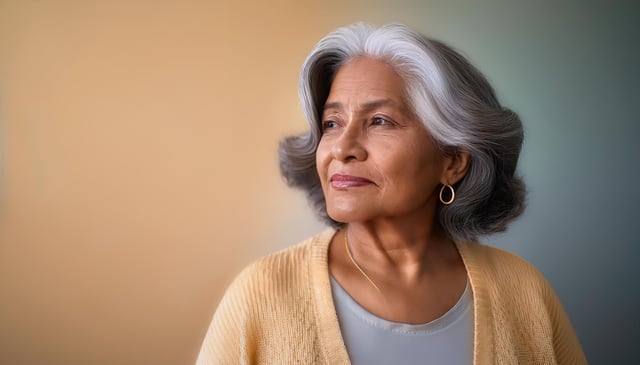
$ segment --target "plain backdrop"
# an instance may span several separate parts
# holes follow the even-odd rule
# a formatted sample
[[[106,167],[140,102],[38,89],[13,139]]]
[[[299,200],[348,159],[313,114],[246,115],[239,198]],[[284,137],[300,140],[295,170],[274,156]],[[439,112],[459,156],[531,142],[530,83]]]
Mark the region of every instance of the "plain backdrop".
[[[525,256],[547,276],[564,304],[592,364],[637,364],[640,294],[636,271],[640,257],[638,183],[640,79],[640,11],[636,1],[351,1],[100,1],[72,1],[0,0],[0,364],[193,364],[209,321],[226,286],[245,265],[263,255],[288,246],[324,228],[312,215],[302,194],[285,187],[278,173],[276,148],[280,138],[307,128],[297,101],[297,75],[302,62],[317,40],[336,27],[356,21],[402,22],[460,49],[490,79],[503,103],[518,112],[524,122],[526,138],[519,169],[529,186],[528,211],[505,233],[483,240]]]

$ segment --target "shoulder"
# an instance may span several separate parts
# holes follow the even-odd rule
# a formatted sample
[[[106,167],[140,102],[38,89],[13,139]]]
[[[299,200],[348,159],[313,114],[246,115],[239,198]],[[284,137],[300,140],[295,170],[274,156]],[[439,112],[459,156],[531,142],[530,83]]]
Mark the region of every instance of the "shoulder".
[[[475,302],[481,314],[478,320],[483,322],[487,328],[495,328],[495,341],[500,344],[511,344],[520,348],[518,363],[530,362],[532,356],[541,359],[539,363],[572,363],[581,364],[586,363],[580,344],[559,299],[551,286],[539,270],[523,258],[513,253],[493,247],[473,242],[459,245],[459,249],[471,278]],[[509,355],[500,352],[500,356]],[[505,364],[512,361],[500,361]]]
[[[461,245],[460,248],[464,258],[467,263],[487,273],[498,275],[505,274],[521,275],[542,276],[542,275],[535,266],[517,254],[502,249],[475,242],[469,242]]]
[[[542,273],[532,264],[525,259],[514,253],[505,250],[475,242],[469,242],[459,246],[461,254],[471,276],[490,287],[503,292],[506,290],[512,290],[516,292],[529,291],[531,294],[536,293],[543,298],[552,295],[552,289]]]
[[[314,263],[316,257],[326,254],[326,248],[335,231],[330,229],[308,238],[292,246],[268,255],[256,260],[243,269],[228,288],[225,296],[248,295],[255,298],[267,292],[277,295],[287,294],[294,290],[302,290],[308,286],[309,280],[309,271]]]
[[[309,273],[314,261],[314,255],[322,257],[322,252],[332,236],[329,230],[288,248],[261,258],[250,264],[238,275],[227,289],[214,314],[201,348],[198,363],[245,363],[255,363],[259,352],[271,348],[284,349],[291,341],[281,341],[290,333],[297,333],[299,328],[312,328],[312,287]],[[309,349],[312,333],[301,333],[297,343],[303,352]],[[269,350],[261,356],[279,356],[274,352]]]
[[[326,268],[328,244],[336,231],[326,230],[291,247],[261,258],[250,264],[239,274],[228,288],[217,308],[208,329],[199,354],[197,364],[224,364],[283,363],[285,358],[301,363],[318,363],[320,351],[316,332],[317,324],[314,296],[314,286],[311,279],[312,272],[320,272]]]
[[[315,257],[326,253],[326,248],[335,230],[330,229],[306,239],[292,246],[260,258],[250,264],[239,274],[234,283],[247,281],[247,280],[260,282],[297,277],[307,271]]]

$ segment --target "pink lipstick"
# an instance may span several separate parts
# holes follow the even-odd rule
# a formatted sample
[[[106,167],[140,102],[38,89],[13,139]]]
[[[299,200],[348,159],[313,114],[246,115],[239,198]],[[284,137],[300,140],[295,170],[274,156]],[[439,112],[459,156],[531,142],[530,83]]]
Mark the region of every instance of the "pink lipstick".
[[[343,188],[360,187],[373,184],[373,182],[365,178],[355,176],[339,174],[333,174],[330,179],[331,186],[338,189]]]

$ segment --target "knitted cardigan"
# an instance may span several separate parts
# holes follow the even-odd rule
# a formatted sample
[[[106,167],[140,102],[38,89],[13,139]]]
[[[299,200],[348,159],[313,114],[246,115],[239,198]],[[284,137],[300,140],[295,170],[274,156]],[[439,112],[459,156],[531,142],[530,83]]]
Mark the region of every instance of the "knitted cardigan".
[[[336,231],[328,230],[295,246],[263,258],[244,269],[227,290],[217,309],[207,332],[197,360],[197,365],[220,364],[350,364],[349,359],[341,334],[331,292],[328,264],[328,245]],[[474,297],[474,364],[587,364],[578,340],[560,303],[549,284],[534,267],[516,255],[473,242],[456,245],[469,275]]]

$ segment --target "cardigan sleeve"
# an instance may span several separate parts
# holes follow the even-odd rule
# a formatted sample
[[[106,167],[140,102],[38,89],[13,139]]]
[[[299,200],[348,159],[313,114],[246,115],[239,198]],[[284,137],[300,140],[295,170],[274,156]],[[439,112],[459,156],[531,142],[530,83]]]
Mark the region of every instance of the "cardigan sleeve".
[[[319,343],[313,287],[309,275],[310,239],[300,244],[261,258],[251,264],[241,272],[227,290],[214,315],[203,342],[196,364],[201,365],[236,364],[322,364],[323,349]]]
[[[552,323],[553,335],[553,345],[558,364],[561,365],[587,364],[587,360],[585,356],[579,341],[575,333],[567,315],[559,299],[550,284],[544,279],[544,286],[546,297],[547,309]]]
[[[472,280],[476,312],[476,354],[482,359],[480,364],[488,363],[486,359],[492,359],[491,363],[508,364],[555,364],[562,365],[587,364],[582,348],[559,299],[550,284],[539,270],[524,259],[512,253],[493,247],[477,244],[462,246],[467,269]]]
[[[228,288],[218,306],[204,338],[197,360],[195,365],[205,365],[252,364],[252,349],[254,345],[254,340],[251,336],[251,315],[249,299],[249,290],[251,286],[250,274],[251,266],[245,269],[233,282]]]

